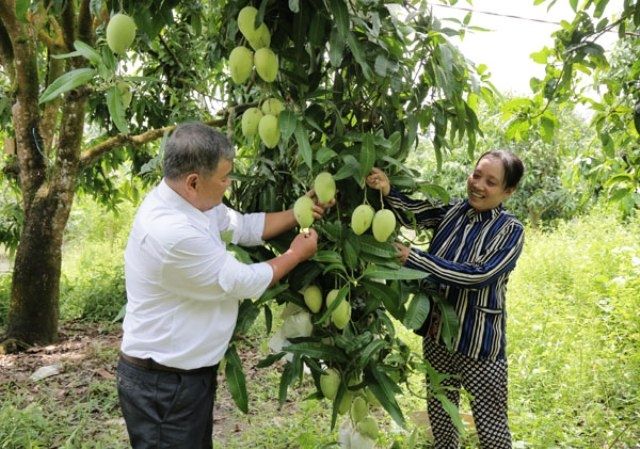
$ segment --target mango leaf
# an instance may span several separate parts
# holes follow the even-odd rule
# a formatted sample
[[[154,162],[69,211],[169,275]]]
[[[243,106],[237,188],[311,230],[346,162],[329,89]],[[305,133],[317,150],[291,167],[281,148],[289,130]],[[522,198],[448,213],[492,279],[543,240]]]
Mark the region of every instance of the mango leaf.
[[[457,337],[459,326],[459,321],[453,305],[450,304],[441,300],[436,303],[440,310],[442,317],[442,322],[441,337],[445,345],[449,350],[453,350],[453,343]]]
[[[373,381],[367,383],[368,388],[371,390],[380,403],[399,426],[404,427],[405,425],[405,420],[401,410],[395,398],[395,394],[398,392],[399,388],[381,369],[373,364],[369,364],[366,373],[370,373]]]
[[[313,258],[313,260],[323,263],[329,263],[342,264],[342,258],[337,252],[330,250],[321,250],[317,252]]]
[[[251,299],[245,299],[239,304],[238,318],[234,332],[236,334],[242,335],[246,334],[259,315],[260,309]]]
[[[353,33],[349,32],[346,41],[356,61],[359,64],[366,79],[370,82],[373,77],[373,74],[371,69],[367,62],[364,52],[360,43],[356,38]]]
[[[309,168],[312,168],[312,162],[313,158],[312,151],[309,141],[307,129],[300,123],[298,123],[294,131],[295,136],[298,147],[299,154],[302,159]]]
[[[76,50],[81,53],[82,56],[88,60],[93,64],[97,66],[103,64],[102,59],[99,53],[89,45],[81,41],[75,40],[73,45]]]
[[[330,0],[330,10],[333,12],[335,25],[340,36],[343,41],[347,40],[347,35],[349,31],[349,15],[348,11],[347,6],[343,0]]]
[[[372,281],[363,281],[362,284],[366,290],[370,292],[375,297],[380,299],[384,305],[386,310],[395,318],[402,321],[405,315],[405,310],[400,303],[398,293],[387,285]]]
[[[286,364],[281,377],[279,387],[279,393],[278,395],[280,404],[283,404],[286,400],[288,387],[292,384],[295,379],[295,372],[294,365],[290,362]]]
[[[341,37],[338,31],[334,29],[331,33],[330,38],[329,45],[329,56],[330,62],[333,67],[339,67],[342,62],[344,54],[345,41],[343,37]]]
[[[339,406],[346,392],[347,388],[345,381],[342,379],[339,386],[336,396],[333,402],[332,410],[331,425],[331,429],[334,429],[337,421]]]
[[[347,266],[351,269],[353,269],[358,266],[358,255],[360,248],[360,243],[356,235],[352,232],[348,232],[344,241],[342,247],[344,254],[344,260]]]
[[[360,169],[361,179],[359,183],[364,188],[365,179],[368,175],[373,167],[375,163],[376,158],[376,154],[374,142],[374,137],[371,133],[367,133],[363,135],[359,161],[360,163]]]
[[[120,90],[115,86],[110,87],[106,93],[108,110],[113,121],[119,131],[123,134],[129,134],[129,129],[128,124],[125,119],[125,111]]]
[[[428,296],[422,292],[415,294],[408,308],[403,324],[409,329],[416,330],[420,328],[426,319],[430,310],[430,301]]]
[[[41,104],[53,100],[62,94],[85,84],[94,78],[96,71],[90,68],[81,68],[73,70],[62,75],[51,83],[42,94],[39,100],[39,104]]]
[[[316,153],[316,160],[322,165],[326,164],[327,162],[337,156],[337,153],[333,150],[327,147],[323,146]]]
[[[388,343],[382,339],[376,338],[367,345],[363,350],[358,353],[357,360],[357,365],[361,367],[365,367],[376,355],[380,350],[388,346]]]
[[[334,180],[338,181],[344,179],[354,176],[358,175],[360,171],[360,165],[358,161],[351,155],[347,155],[342,158],[345,163],[334,175]]]
[[[276,297],[283,292],[289,289],[289,285],[286,283],[280,283],[274,287],[267,289],[262,295],[259,299],[259,303],[264,303]]]
[[[281,134],[282,142],[286,143],[294,132],[296,128],[297,122],[296,117],[294,112],[290,110],[285,110],[280,113],[279,118],[279,127]]]
[[[363,276],[370,279],[404,280],[414,280],[426,278],[430,275],[423,271],[402,267],[395,269],[385,268],[374,265],[371,265],[363,272]]]
[[[72,52],[61,54],[55,54],[50,56],[54,59],[66,59],[74,57],[78,57],[82,56],[82,53],[77,50]]]
[[[435,198],[439,199],[442,203],[447,204],[450,200],[450,196],[448,191],[440,185],[426,183],[422,183],[418,185],[418,189],[427,196],[431,198]]]
[[[246,414],[248,411],[248,397],[245,376],[243,370],[241,361],[236,351],[235,344],[231,344],[228,348],[225,355],[226,362],[225,369],[225,375],[227,382],[228,388],[232,397],[238,408]]]
[[[278,353],[269,355],[259,362],[256,365],[257,368],[265,368],[270,366],[279,360],[283,358],[286,354],[287,353],[283,351]]]
[[[457,429],[460,435],[464,435],[465,431],[464,425],[460,416],[459,409],[456,405],[447,398],[446,395],[441,393],[442,394],[436,394],[435,397],[438,401],[440,401],[444,409],[449,415],[454,425]]]
[[[319,342],[302,342],[300,343],[296,343],[283,347],[283,351],[310,357],[312,358],[341,363],[347,363],[348,359],[342,351],[333,346],[326,345]]]
[[[311,46],[317,47],[323,44],[325,39],[325,34],[326,20],[323,14],[317,11],[316,11],[314,15],[309,28],[309,32],[308,41]]]
[[[320,264],[312,262],[304,262],[296,267],[289,275],[288,279],[290,286],[293,291],[300,291],[310,283],[318,276],[322,273],[322,267]]]
[[[273,315],[271,309],[266,305],[263,306],[263,307],[265,318],[265,325],[267,333],[271,333],[272,329],[273,319]]]
[[[384,258],[396,258],[396,251],[394,247],[390,244],[385,242],[377,242],[373,236],[365,235],[360,236],[359,241],[360,248],[362,252]]]

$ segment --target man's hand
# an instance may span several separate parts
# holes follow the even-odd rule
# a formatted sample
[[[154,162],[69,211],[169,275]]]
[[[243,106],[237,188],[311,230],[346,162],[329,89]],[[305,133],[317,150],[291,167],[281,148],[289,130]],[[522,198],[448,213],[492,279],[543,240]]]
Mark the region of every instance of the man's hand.
[[[270,285],[271,287],[300,263],[314,256],[317,250],[318,233],[313,229],[309,229],[308,232],[298,234],[292,241],[288,250],[283,254],[266,262],[273,268],[273,276]]]
[[[365,180],[367,185],[368,186],[373,189],[381,191],[383,196],[387,196],[390,191],[390,183],[388,178],[384,171],[376,167],[374,167],[366,178]]]
[[[317,248],[318,233],[312,228],[306,232],[298,234],[291,243],[289,250],[298,257],[300,262],[307,260],[315,255]]]
[[[317,197],[315,191],[312,189],[305,194],[310,197],[314,201],[313,212],[314,219],[318,220],[322,218],[327,210],[332,207],[337,203],[334,197],[329,203],[323,203],[319,202]]]

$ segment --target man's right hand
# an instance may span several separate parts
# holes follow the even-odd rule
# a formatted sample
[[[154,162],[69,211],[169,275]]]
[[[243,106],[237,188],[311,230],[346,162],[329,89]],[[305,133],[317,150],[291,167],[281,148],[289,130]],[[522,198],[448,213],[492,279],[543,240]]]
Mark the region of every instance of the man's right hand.
[[[309,229],[308,232],[298,234],[292,241],[288,250],[283,254],[266,262],[273,268],[273,277],[270,285],[271,287],[300,263],[314,256],[317,250],[318,233],[313,229]]]
[[[293,240],[290,246],[290,251],[300,258],[300,261],[304,261],[314,256],[317,250],[318,233],[312,228],[305,232],[298,234]]]

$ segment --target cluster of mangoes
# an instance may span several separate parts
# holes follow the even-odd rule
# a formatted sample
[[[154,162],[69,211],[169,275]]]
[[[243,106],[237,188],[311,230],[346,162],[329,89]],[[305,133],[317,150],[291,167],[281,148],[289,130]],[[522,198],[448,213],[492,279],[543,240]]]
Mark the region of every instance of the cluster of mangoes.
[[[278,56],[270,49],[271,34],[265,23],[255,26],[258,10],[252,6],[246,6],[240,10],[237,20],[239,30],[254,51],[243,45],[236,46],[229,55],[229,68],[233,82],[237,84],[243,84],[249,80],[254,68],[259,77],[268,84],[276,80],[279,68]],[[278,118],[284,107],[281,101],[276,98],[269,98],[263,102],[261,107],[250,107],[243,113],[241,122],[243,135],[247,138],[253,138],[257,133],[265,146],[270,149],[276,147],[280,139],[280,132]]]

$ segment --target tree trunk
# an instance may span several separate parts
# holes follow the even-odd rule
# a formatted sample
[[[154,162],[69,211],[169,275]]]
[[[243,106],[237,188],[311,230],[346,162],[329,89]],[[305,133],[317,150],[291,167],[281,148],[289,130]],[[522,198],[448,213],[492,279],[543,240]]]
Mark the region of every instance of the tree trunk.
[[[66,222],[70,205],[63,204],[60,200],[49,196],[33,204],[27,217],[16,255],[13,274],[12,291],[8,319],[7,338],[30,344],[47,344],[55,342],[58,336],[59,299],[59,291],[61,271],[61,249],[64,226],[57,226],[61,218]]]

